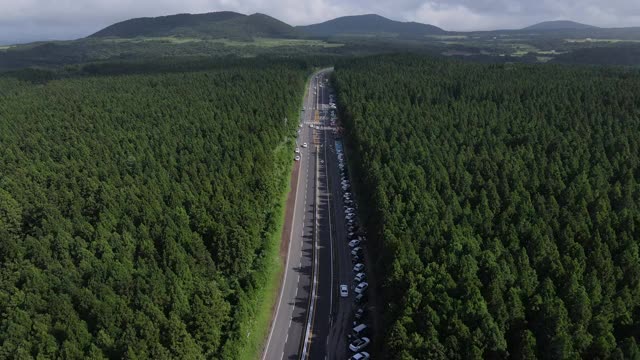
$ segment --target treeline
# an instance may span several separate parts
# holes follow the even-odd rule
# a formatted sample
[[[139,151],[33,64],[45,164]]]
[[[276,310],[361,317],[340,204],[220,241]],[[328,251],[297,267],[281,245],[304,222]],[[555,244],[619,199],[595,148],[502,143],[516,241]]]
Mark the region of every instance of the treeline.
[[[386,322],[384,359],[581,359],[640,359],[640,72],[546,66],[463,64],[402,55],[346,60],[337,64],[334,80],[358,175],[364,208],[369,214],[366,224],[374,240]]]
[[[242,348],[255,316],[257,292],[267,282],[262,270],[268,260],[265,253],[269,235],[275,233],[282,194],[286,188],[298,112],[307,70],[297,63],[244,64],[206,71],[145,75],[81,77],[34,84],[9,77],[0,79],[0,296],[0,358],[121,359],[234,359]]]

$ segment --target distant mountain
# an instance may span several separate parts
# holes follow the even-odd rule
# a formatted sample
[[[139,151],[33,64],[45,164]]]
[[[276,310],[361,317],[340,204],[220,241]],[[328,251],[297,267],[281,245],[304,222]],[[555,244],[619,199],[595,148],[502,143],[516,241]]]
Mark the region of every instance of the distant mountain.
[[[432,25],[413,22],[402,22],[396,21],[374,14],[367,15],[347,16],[338,18],[317,24],[295,27],[298,29],[311,36],[324,37],[340,35],[392,34],[404,37],[409,36],[413,37],[417,36],[421,37],[425,35],[443,34],[447,31]]]
[[[560,20],[556,21],[550,21],[542,22],[526,27],[521,30],[574,30],[593,29],[597,29],[597,27],[593,26],[572,21],[564,20]]]
[[[150,18],[136,18],[117,23],[107,27],[89,36],[93,38],[114,37],[124,38],[176,36],[189,37],[247,39],[258,37],[289,38],[298,37],[298,31],[291,26],[267,15],[257,13],[252,15],[246,15],[233,12],[225,11],[200,14],[181,14]]]

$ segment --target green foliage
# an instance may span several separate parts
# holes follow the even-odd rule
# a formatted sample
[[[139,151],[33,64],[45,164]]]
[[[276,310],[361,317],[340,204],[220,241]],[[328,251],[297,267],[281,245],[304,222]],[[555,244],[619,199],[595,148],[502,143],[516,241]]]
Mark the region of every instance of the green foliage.
[[[198,72],[69,78],[35,85],[10,78],[0,78],[0,140],[3,150],[0,160],[0,358],[32,358],[231,359],[243,347],[264,279],[265,251],[275,229],[282,194],[287,184],[280,148],[293,146],[285,139],[295,133],[295,121],[282,121],[296,115],[307,70],[298,63],[245,64]]]
[[[185,37],[223,38],[249,40],[255,37],[269,37],[290,38],[299,36],[298,31],[289,25],[269,16],[259,13],[248,15],[226,11],[200,14],[181,14],[151,18],[135,18],[111,25],[90,36],[93,37],[118,37],[122,38],[174,36]]]
[[[535,359],[574,359],[637,358],[640,329],[640,102],[640,76],[638,72],[553,66],[485,65],[438,61],[409,55],[344,60],[336,65],[335,82],[349,141],[358,165],[364,206],[370,215],[366,222],[373,239],[386,313],[386,359],[457,359],[496,358]]]

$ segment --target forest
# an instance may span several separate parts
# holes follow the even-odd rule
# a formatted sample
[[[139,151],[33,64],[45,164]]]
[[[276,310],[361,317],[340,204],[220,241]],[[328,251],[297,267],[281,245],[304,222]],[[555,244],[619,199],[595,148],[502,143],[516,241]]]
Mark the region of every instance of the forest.
[[[69,77],[32,82],[7,76],[0,78],[0,231],[0,358],[77,359],[234,359],[243,346],[256,311],[257,289],[264,284],[265,249],[270,234],[280,231],[276,220],[291,168],[297,116],[308,69],[303,62],[257,60],[203,71]]]
[[[640,72],[627,69],[568,67],[557,65],[474,64],[407,55],[392,55],[339,60],[333,79],[354,165],[354,180],[375,257],[384,320],[384,359],[640,359]]]

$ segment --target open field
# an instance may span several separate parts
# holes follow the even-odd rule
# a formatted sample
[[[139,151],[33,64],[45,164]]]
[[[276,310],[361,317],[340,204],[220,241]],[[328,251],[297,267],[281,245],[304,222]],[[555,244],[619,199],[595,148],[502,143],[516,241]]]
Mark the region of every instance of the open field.
[[[571,43],[619,43],[623,42],[630,43],[640,43],[640,40],[626,39],[607,39],[589,38],[586,38],[582,39],[565,39],[566,42]]]
[[[334,47],[340,47],[344,44],[334,43],[329,43],[321,40],[299,39],[256,38],[254,41],[242,41],[227,39],[207,39],[187,37],[138,37],[136,38],[113,38],[101,39],[100,42],[109,43],[136,43],[157,42],[173,44],[198,43],[205,42],[203,43],[220,44],[233,47],[243,47],[252,46],[265,48],[269,48],[285,46],[300,47],[309,46],[313,46],[329,48]]]

